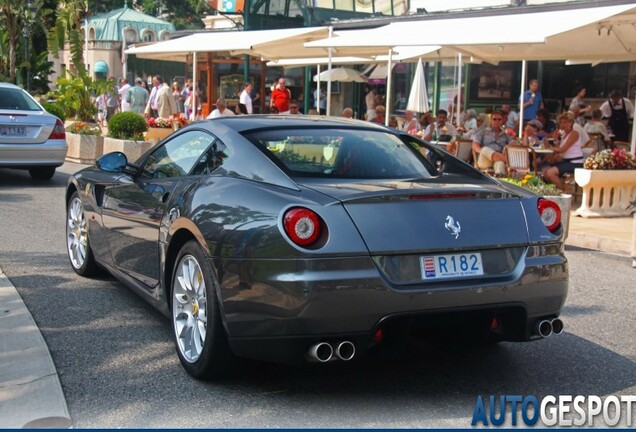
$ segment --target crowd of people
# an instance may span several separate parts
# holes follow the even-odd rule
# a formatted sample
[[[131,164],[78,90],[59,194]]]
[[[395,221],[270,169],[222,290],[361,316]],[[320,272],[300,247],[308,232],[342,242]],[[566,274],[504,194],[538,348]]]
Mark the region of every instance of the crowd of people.
[[[558,188],[563,189],[563,175],[583,166],[586,146],[599,146],[590,151],[610,146],[616,141],[629,141],[629,118],[634,118],[634,105],[617,90],[612,91],[608,99],[596,109],[585,101],[586,90],[583,86],[576,89],[571,104],[554,121],[545,107],[538,80],[533,79],[520,99],[521,116],[505,103],[496,111],[489,108],[479,115],[474,108],[459,112],[450,107],[451,115],[444,109],[438,110],[434,118],[432,110],[421,114],[418,120],[415,113],[407,110],[400,128],[405,132],[418,136],[427,141],[454,141],[458,138],[471,140],[473,152],[476,156],[475,165],[480,169],[502,177],[507,174],[506,145],[517,144],[548,149],[538,161],[540,170],[539,174],[546,182],[555,184]],[[385,107],[378,104],[377,92],[370,88],[365,98],[368,121],[385,124]],[[520,137],[515,136],[522,116],[524,124],[523,132]],[[590,138],[590,134],[597,134],[602,137],[600,144]]]
[[[538,80],[533,79],[520,98],[521,117],[509,104],[503,104],[497,112],[489,108],[478,114],[475,109],[457,110],[457,99],[447,110],[439,109],[434,117],[432,110],[418,116],[408,109],[401,124],[393,117],[389,119],[389,126],[400,129],[428,141],[451,141],[458,137],[472,140],[472,148],[477,157],[476,166],[483,170],[492,170],[495,175],[506,175],[507,163],[504,148],[511,143],[533,146],[549,146],[551,152],[540,161],[542,178],[562,189],[562,176],[583,165],[584,157],[583,147],[590,144],[590,133],[599,134],[608,146],[614,141],[629,141],[629,119],[634,117],[634,105],[617,90],[612,91],[608,99],[597,110],[585,101],[586,87],[577,87],[569,107],[554,121],[545,107]],[[187,79],[182,89],[177,81],[170,86],[157,75],[152,78],[151,89],[142,78],[136,78],[133,86],[122,78],[119,85],[112,88],[95,98],[99,121],[103,126],[116,111],[132,111],[148,117],[172,118],[183,113],[190,119],[194,119],[194,112],[201,113],[200,92],[193,90],[192,81]],[[254,113],[254,103],[261,95],[254,93],[252,83],[246,82],[237,94],[239,103],[234,107],[229,107],[224,98],[219,98],[207,118],[214,118]],[[272,88],[268,104],[268,112],[286,115],[302,115],[299,101],[294,99],[284,77],[280,77]],[[385,125],[386,113],[383,96],[373,87],[368,87],[365,97],[366,121]],[[307,111],[309,115],[325,114],[326,94],[320,89],[314,89],[315,107]],[[515,132],[522,117],[524,124],[522,136],[517,139]],[[354,117],[353,109],[346,106],[341,115],[346,118]]]

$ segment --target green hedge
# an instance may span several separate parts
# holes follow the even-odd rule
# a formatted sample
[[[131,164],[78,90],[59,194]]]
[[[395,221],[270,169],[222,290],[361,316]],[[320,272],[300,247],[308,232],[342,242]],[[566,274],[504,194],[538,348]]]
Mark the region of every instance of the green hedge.
[[[139,114],[132,112],[121,112],[112,116],[108,124],[108,135],[113,138],[119,139],[136,140],[144,140],[143,134],[144,135],[148,128],[145,119]]]
[[[66,119],[66,115],[63,109],[59,106],[55,104],[51,103],[43,103],[42,105],[45,110],[49,113],[58,117],[63,123]]]

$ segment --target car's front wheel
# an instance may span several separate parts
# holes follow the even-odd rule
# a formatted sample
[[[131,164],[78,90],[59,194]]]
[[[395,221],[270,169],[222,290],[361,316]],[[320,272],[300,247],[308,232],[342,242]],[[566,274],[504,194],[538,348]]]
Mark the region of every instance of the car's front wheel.
[[[57,167],[51,166],[42,166],[40,167],[33,167],[29,169],[29,173],[34,180],[47,180],[51,179],[54,175]]]
[[[214,272],[209,263],[206,255],[197,242],[191,241],[183,246],[177,257],[172,279],[171,300],[173,331],[177,352],[183,366],[189,374],[198,379],[224,378],[233,370],[233,358],[222,323],[216,290],[218,283]]]
[[[73,270],[79,275],[88,277],[99,273],[100,269],[95,261],[88,237],[88,225],[86,220],[82,202],[79,196],[78,192],[74,192],[69,201],[67,208],[67,221],[66,226],[67,248],[68,256]]]

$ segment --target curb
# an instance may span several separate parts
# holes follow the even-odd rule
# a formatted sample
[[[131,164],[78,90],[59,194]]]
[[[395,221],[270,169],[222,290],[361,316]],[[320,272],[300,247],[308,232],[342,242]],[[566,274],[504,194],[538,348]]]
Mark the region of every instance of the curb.
[[[631,241],[623,240],[607,237],[598,236],[589,234],[573,233],[570,231],[569,235],[565,243],[567,245],[604,252],[630,256],[632,246]]]
[[[66,401],[56,369],[45,341],[20,295],[0,268],[0,428],[68,428],[72,425]]]

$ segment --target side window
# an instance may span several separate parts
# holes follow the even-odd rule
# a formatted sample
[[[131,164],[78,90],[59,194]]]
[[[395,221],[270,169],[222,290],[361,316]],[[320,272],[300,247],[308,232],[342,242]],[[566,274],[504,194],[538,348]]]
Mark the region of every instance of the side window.
[[[178,136],[168,141],[163,145],[156,149],[147,159],[144,164],[141,176],[147,178],[164,178],[182,176],[188,175],[197,162],[215,140],[215,137],[203,131],[191,131]]]
[[[204,155],[196,165],[192,172],[193,175],[206,175],[211,174],[221,167],[229,156],[228,148],[219,140],[216,140],[208,149]]]

